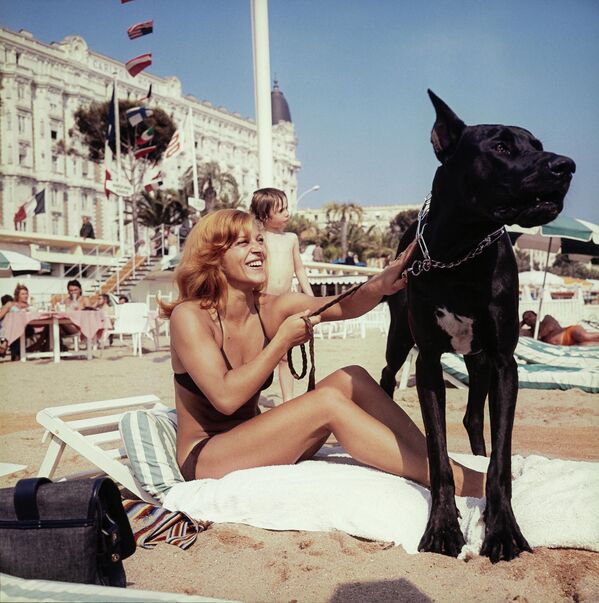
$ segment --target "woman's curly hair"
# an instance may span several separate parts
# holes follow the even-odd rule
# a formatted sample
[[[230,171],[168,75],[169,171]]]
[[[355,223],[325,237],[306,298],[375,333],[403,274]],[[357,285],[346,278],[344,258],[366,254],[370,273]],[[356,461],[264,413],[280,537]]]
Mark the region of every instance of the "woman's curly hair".
[[[237,240],[241,234],[250,235],[255,222],[253,216],[243,210],[223,209],[211,213],[199,220],[186,239],[181,259],[175,271],[175,278],[179,294],[178,298],[171,303],[159,302],[162,317],[169,318],[175,307],[186,300],[198,300],[201,307],[206,309],[213,308],[223,310],[227,300],[227,281],[221,267],[222,256]]]

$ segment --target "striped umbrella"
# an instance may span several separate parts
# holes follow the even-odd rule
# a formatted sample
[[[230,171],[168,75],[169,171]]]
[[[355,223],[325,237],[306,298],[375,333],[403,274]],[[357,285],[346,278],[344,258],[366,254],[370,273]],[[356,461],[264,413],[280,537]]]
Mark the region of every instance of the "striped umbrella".
[[[538,318],[535,330],[535,338],[537,335],[540,322],[544,291],[546,283],[549,258],[550,253],[560,253],[567,254],[572,260],[581,261],[586,261],[595,257],[599,258],[599,226],[588,221],[563,216],[559,217],[547,224],[530,228],[526,228],[516,225],[508,226],[507,230],[513,243],[520,249],[533,249],[546,251],[543,281],[539,298]]]

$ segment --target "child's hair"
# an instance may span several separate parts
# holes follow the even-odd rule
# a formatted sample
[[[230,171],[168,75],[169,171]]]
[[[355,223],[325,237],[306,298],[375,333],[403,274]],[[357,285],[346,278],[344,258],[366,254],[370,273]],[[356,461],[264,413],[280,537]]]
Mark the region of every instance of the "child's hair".
[[[168,318],[177,305],[185,301],[193,299],[199,300],[200,307],[222,309],[226,303],[227,289],[227,282],[222,270],[221,263],[223,255],[238,239],[242,233],[250,236],[255,222],[254,217],[245,211],[230,209],[221,209],[213,212],[200,219],[187,237],[180,262],[175,271],[175,277],[180,297],[171,303],[159,302],[163,316]]]
[[[257,190],[253,193],[249,210],[260,222],[264,223],[268,220],[272,213],[280,208],[288,201],[284,191],[274,188],[263,188]]]

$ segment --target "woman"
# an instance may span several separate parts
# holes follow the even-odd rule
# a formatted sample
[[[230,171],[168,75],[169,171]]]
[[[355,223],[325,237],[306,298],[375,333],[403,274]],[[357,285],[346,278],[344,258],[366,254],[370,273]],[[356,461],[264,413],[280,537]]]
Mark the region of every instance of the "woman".
[[[334,298],[316,298],[294,293],[273,296],[260,293],[265,281],[265,246],[260,228],[247,213],[236,210],[220,210],[201,219],[188,237],[176,275],[180,298],[171,304],[162,304],[164,314],[171,319],[171,348],[178,422],[177,459],[185,479],[218,478],[239,469],[278,464],[288,464],[311,458],[332,433],[357,461],[429,485],[426,439],[406,413],[393,402],[363,368],[355,366],[338,370],[317,384],[315,389],[261,415],[258,406],[259,393],[271,384],[273,371],[289,348],[308,340],[308,332],[302,317]],[[400,278],[408,253],[357,291],[323,313],[322,320],[338,320],[360,316],[379,303],[383,295],[392,294],[406,285]],[[452,462],[457,495],[482,496],[484,475]],[[312,324],[317,324],[321,318],[310,317]]]
[[[24,284],[17,284],[14,291],[13,301],[9,301],[0,308],[0,320],[3,320],[7,313],[22,311],[26,311],[30,308],[29,297],[29,290]],[[46,327],[43,327],[37,331],[34,327],[27,325],[25,332],[27,338],[32,338],[39,330],[39,336],[30,348],[30,351],[37,351],[42,348],[46,341]],[[19,360],[21,355],[20,339],[17,339],[10,344],[11,356],[12,361]],[[6,348],[0,345],[0,354],[3,356],[6,352]]]

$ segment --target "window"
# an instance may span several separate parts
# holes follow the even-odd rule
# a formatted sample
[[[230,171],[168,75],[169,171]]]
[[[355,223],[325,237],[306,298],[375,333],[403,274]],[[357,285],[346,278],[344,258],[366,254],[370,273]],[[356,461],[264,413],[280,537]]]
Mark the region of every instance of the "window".
[[[26,123],[25,116],[23,115],[18,115],[18,130],[19,134],[25,134],[26,130]]]
[[[57,212],[52,212],[52,218],[51,227],[52,233],[53,235],[57,235],[61,234],[60,229],[61,231],[61,213]]]
[[[52,158],[52,169],[53,173],[58,173],[59,169],[58,164],[58,157],[55,155],[53,155]]]
[[[57,131],[53,129],[52,131],[51,129],[51,138],[52,140],[56,140],[57,138]]]
[[[18,98],[19,100],[23,100],[25,96],[24,87],[25,86],[21,83],[19,83],[17,88]]]

